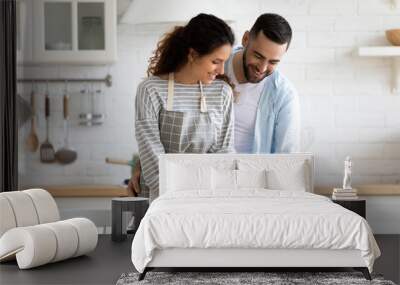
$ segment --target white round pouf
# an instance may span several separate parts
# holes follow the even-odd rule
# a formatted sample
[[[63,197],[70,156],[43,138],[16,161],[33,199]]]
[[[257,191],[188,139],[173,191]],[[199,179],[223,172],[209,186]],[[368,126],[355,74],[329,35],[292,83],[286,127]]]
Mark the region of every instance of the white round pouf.
[[[0,194],[9,201],[15,217],[17,227],[31,226],[39,223],[37,214],[32,200],[29,195],[26,194],[22,191],[16,191],[12,192],[4,192]]]
[[[44,224],[43,226],[48,228],[52,230],[56,237],[57,243],[57,250],[55,255],[51,262],[55,262],[73,257],[77,251],[78,247],[79,239],[78,234],[74,227],[71,224],[64,221],[60,221],[58,222]]]
[[[6,260],[12,256],[16,255],[17,262],[20,269],[26,269],[39,266],[47,263],[54,262],[82,255],[87,253],[95,249],[98,241],[98,234],[97,229],[93,222],[85,218],[76,218],[67,220],[51,223],[25,227],[14,228],[7,231],[0,239],[0,259]]]
[[[97,245],[98,239],[98,233],[97,228],[93,222],[85,218],[74,218],[63,221],[71,224],[76,229],[78,234],[79,240],[78,248],[74,256],[74,257],[85,254],[95,249]]]
[[[34,204],[37,215],[39,220],[39,224],[41,224],[59,221],[60,217],[57,205],[50,193],[42,189],[30,189],[22,192],[30,196]]]
[[[13,191],[0,193],[0,262],[8,260],[16,259],[20,269],[26,269],[82,255],[94,250],[97,246],[98,238],[97,228],[93,222],[85,218],[75,218],[62,221],[58,221],[60,217],[57,205],[51,194],[42,189],[31,189],[23,191]]]
[[[15,216],[14,215],[13,210],[8,199],[0,195],[0,215],[1,219],[0,226],[0,237],[6,232],[10,229],[15,228],[16,226]]]
[[[39,225],[27,227],[15,228],[8,231],[2,236],[0,242],[0,253],[2,257],[6,255],[16,255],[17,262],[20,269],[26,269],[42,265],[51,262],[56,253],[57,245],[56,237],[51,229]]]

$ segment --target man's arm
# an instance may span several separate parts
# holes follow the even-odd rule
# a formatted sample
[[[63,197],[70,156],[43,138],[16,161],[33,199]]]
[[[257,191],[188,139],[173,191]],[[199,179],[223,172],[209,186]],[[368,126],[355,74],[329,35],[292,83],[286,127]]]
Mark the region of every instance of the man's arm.
[[[285,153],[298,152],[300,149],[300,131],[301,123],[300,110],[300,106],[298,96],[294,90],[290,90],[291,94],[287,95],[288,99],[282,106],[278,112],[276,116],[276,120],[274,128],[274,140],[272,152],[275,153]]]

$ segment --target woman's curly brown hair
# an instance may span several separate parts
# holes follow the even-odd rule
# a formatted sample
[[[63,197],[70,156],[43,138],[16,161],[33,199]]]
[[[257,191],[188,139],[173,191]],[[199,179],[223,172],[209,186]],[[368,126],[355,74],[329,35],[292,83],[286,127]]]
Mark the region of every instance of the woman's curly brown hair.
[[[158,76],[179,71],[187,62],[190,48],[194,50],[201,56],[207,55],[219,47],[226,44],[233,45],[234,41],[234,35],[230,27],[222,20],[212,15],[206,14],[200,14],[190,20],[186,26],[176,26],[172,31],[168,33],[158,42],[157,47],[149,61],[147,73],[148,76],[154,75]],[[216,77],[227,82],[232,86],[226,75],[219,75]]]

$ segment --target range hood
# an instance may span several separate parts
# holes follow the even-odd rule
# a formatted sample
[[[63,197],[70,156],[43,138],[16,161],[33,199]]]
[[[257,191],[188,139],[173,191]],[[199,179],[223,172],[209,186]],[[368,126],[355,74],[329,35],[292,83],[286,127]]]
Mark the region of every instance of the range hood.
[[[132,0],[117,0],[117,9],[118,21],[119,23],[122,17],[126,12],[128,9],[128,8],[132,2]]]
[[[124,6],[126,10],[121,16],[120,21],[121,24],[143,25],[152,24],[182,24],[187,22],[191,18],[200,13],[212,14],[232,24],[233,18],[226,12],[226,0],[143,0],[118,0],[122,11]]]

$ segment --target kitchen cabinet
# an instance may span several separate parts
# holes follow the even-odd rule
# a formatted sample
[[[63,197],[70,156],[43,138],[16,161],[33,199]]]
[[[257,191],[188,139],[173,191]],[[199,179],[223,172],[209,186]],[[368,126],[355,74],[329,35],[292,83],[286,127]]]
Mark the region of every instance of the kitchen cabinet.
[[[35,64],[50,64],[54,63],[61,64],[107,64],[117,61],[116,36],[117,21],[116,16],[116,0],[31,0],[32,10],[32,27],[33,31],[32,44],[32,58],[27,57],[24,62],[31,62]],[[29,42],[29,37],[23,37]],[[29,31],[24,34],[28,35]]]

